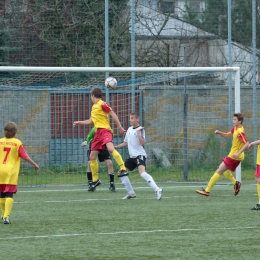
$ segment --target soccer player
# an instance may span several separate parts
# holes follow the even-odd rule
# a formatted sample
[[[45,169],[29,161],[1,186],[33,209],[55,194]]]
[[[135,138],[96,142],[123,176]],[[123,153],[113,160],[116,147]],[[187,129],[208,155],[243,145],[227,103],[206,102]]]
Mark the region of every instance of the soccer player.
[[[233,128],[229,132],[225,133],[218,130],[215,131],[215,134],[218,134],[224,138],[227,138],[233,136],[232,145],[230,152],[227,157],[224,158],[214,174],[211,178],[205,190],[202,187],[202,190],[195,190],[199,195],[209,196],[211,190],[216,183],[219,179],[221,174],[224,174],[225,177],[231,181],[234,186],[234,195],[236,196],[239,192],[242,184],[234,178],[233,174],[229,171],[235,171],[240,162],[244,160],[244,150],[248,148],[248,144],[249,144],[242,125],[244,119],[241,113],[234,113],[233,116]]]
[[[20,168],[20,158],[24,159],[24,160],[33,165],[36,170],[40,169],[38,165],[28,156],[20,140],[15,138],[17,130],[17,125],[12,122],[8,122],[4,127],[4,136],[6,137],[0,139],[0,161],[1,165],[0,170],[0,205],[2,214],[1,216],[4,224],[11,224],[10,217],[11,212],[13,204],[13,195],[17,192],[17,188],[18,176]]]
[[[97,129],[95,133],[93,141],[91,146],[90,161],[90,167],[92,171],[92,175],[93,183],[92,181],[91,191],[94,191],[97,186],[101,183],[98,176],[98,163],[97,158],[100,151],[104,151],[106,146],[109,152],[114,158],[116,162],[120,168],[120,173],[126,173],[126,169],[123,160],[121,156],[115,149],[112,140],[112,133],[111,128],[109,122],[109,115],[112,117],[118,128],[121,135],[125,134],[125,131],[120,122],[117,116],[112,109],[107,103],[102,100],[102,92],[100,88],[93,88],[91,91],[91,99],[93,103],[91,112],[91,116],[88,120],[80,121],[75,121],[73,124],[74,128],[79,125],[89,125],[94,124],[94,127]]]
[[[138,113],[130,113],[130,123],[131,127],[129,127],[124,138],[124,142],[114,147],[117,149],[128,146],[128,149],[130,157],[125,161],[125,165],[128,170],[131,171],[137,168],[141,177],[143,178],[154,191],[159,201],[161,199],[163,190],[157,186],[152,176],[146,172],[146,160],[147,156],[146,152],[144,148],[145,140],[145,131],[143,127],[139,125],[140,118]],[[121,172],[118,176],[121,180],[125,187],[128,193],[123,199],[128,199],[135,198],[136,196],[135,192],[134,192],[128,177],[128,172]]]
[[[107,165],[109,178],[110,183],[110,187],[109,188],[111,192],[116,192],[115,186],[114,183],[114,172],[113,165],[110,154],[109,153],[106,147],[105,150],[99,152],[98,157],[99,162],[101,162],[105,161],[106,165]],[[94,138],[94,135],[96,131],[96,128],[92,128],[92,129],[89,133],[86,139],[87,140],[82,143],[82,146],[86,146],[88,143],[89,147],[89,148],[87,152],[88,160],[87,175],[89,187],[89,191],[93,191],[91,187],[92,185],[92,174],[90,166],[90,159],[91,145]]]
[[[257,184],[258,200],[258,205],[257,203],[255,207],[251,208],[251,210],[260,210],[260,140],[256,140],[256,141],[250,143],[248,147],[250,149],[252,149],[253,146],[256,145],[258,146],[257,155],[256,169],[255,174],[255,180]]]

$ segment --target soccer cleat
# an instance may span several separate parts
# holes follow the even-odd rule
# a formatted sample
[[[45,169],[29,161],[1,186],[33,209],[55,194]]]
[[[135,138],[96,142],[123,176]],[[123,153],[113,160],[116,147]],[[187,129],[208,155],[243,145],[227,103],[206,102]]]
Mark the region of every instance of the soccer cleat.
[[[127,199],[136,198],[136,194],[135,193],[131,194],[128,193],[125,197],[121,198],[125,200]]]
[[[206,192],[204,188],[200,189],[202,190],[196,190],[197,193],[204,196],[209,196],[209,192]]]
[[[116,189],[114,184],[111,184],[109,188],[110,191],[112,192],[116,192]]]
[[[118,178],[126,176],[130,173],[127,172],[129,171],[123,170],[118,171],[121,173],[118,174]]]
[[[7,218],[3,218],[3,223],[6,224],[11,224],[11,221]]]
[[[260,204],[256,204],[256,206],[250,209],[253,210],[260,210]]]
[[[158,200],[160,200],[161,199],[163,190],[160,188],[155,192],[155,193]]]
[[[235,185],[234,186],[234,195],[237,196],[239,192],[242,185],[239,181],[236,181]]]
[[[89,187],[88,191],[93,192],[94,192],[97,186],[101,185],[101,181],[99,180],[95,181],[97,182],[92,182],[91,186]]]

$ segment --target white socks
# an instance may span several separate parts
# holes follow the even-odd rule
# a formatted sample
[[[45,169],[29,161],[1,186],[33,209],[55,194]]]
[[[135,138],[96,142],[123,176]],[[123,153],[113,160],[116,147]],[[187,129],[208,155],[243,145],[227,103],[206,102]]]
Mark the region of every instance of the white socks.
[[[128,176],[124,176],[120,178],[126,189],[129,194],[133,194],[135,193],[133,189],[129,179]]]
[[[148,184],[155,192],[158,190],[159,190],[159,188],[156,184],[152,177],[152,176],[145,172],[144,172],[141,174],[140,175]]]

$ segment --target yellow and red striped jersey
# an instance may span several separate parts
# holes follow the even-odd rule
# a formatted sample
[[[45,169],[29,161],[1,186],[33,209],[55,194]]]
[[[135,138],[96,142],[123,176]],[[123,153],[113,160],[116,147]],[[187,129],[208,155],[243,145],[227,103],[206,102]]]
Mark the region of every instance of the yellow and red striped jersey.
[[[0,141],[0,184],[18,185],[17,184],[18,180],[18,176],[20,168],[20,158],[24,159],[28,156],[26,152],[23,147],[22,143],[19,139],[13,138],[1,138]]]
[[[93,104],[91,112],[91,118],[94,124],[94,126],[96,129],[101,128],[103,128],[111,130],[111,128],[109,122],[109,117],[108,113],[113,110],[112,109],[107,103],[102,100],[99,100],[97,103]]]
[[[238,128],[235,127],[230,130],[230,131],[233,135],[232,145],[231,148],[230,152],[228,156],[229,157],[233,159],[235,158],[232,158],[232,155],[238,152],[244,145],[248,140],[245,134],[243,126],[242,126]],[[240,161],[244,160],[244,152],[243,152],[235,159]]]

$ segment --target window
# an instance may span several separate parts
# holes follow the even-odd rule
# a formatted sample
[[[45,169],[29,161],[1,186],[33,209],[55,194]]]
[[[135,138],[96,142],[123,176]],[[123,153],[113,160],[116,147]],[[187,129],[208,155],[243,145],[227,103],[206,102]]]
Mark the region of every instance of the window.
[[[162,0],[158,1],[158,8],[161,12],[166,13],[174,13],[175,5],[175,0]]]

